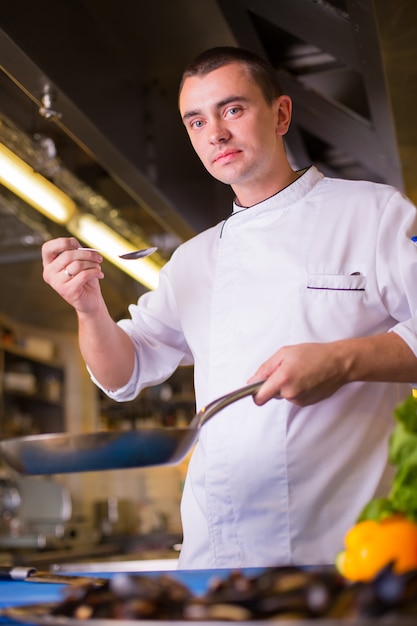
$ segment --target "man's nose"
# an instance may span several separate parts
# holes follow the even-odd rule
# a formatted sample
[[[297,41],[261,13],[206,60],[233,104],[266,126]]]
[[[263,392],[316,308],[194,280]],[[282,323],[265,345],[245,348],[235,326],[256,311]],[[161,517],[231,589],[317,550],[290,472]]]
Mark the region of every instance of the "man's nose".
[[[225,141],[230,137],[230,133],[226,125],[221,121],[215,121],[211,123],[210,134],[210,140],[214,143],[221,143]]]

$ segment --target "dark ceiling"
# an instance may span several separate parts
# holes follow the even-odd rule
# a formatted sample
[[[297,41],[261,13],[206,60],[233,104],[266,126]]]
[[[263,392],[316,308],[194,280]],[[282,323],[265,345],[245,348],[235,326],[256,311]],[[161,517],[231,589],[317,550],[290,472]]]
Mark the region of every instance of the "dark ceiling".
[[[208,176],[191,149],[177,111],[177,88],[184,65],[203,49],[217,45],[239,45],[258,52],[273,61],[285,90],[294,98],[294,117],[286,145],[295,168],[315,163],[328,175],[369,179],[394,184],[417,200],[414,178],[417,162],[416,86],[417,60],[417,3],[413,0],[198,0],[121,0],[117,3],[111,0],[4,0],[0,2],[0,139],[14,130],[19,143],[23,132],[36,158],[37,169],[54,180],[56,169],[70,173],[84,186],[102,199],[100,218],[139,230],[150,244],[158,244],[161,262],[168,258],[178,243],[220,220],[230,212],[231,191]],[[4,191],[0,193],[0,285],[2,297],[1,312],[17,320],[45,327],[74,330],[73,312],[41,281],[40,242],[65,232]],[[142,286],[107,264],[104,293],[114,318],[124,314],[128,304],[143,292]]]

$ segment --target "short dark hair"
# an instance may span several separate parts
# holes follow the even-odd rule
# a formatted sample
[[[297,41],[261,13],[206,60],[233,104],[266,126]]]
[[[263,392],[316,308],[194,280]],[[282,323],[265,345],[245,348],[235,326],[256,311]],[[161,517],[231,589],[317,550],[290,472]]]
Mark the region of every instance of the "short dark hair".
[[[275,99],[284,93],[277,78],[275,69],[269,62],[252,52],[238,47],[228,46],[216,47],[207,50],[198,55],[185,69],[183,73],[179,89],[180,94],[184,83],[187,78],[195,76],[204,76],[209,73],[226,65],[233,63],[239,63],[246,66],[252,78],[260,88],[267,103],[271,105]]]

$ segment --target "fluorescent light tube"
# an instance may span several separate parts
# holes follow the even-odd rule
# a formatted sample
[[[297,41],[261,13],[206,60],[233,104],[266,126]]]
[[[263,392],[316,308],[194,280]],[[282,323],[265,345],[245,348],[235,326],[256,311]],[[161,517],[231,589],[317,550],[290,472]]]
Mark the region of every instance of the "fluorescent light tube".
[[[68,222],[77,210],[75,202],[68,196],[47,179],[33,170],[34,169],[3,145],[0,143],[0,182],[11,191],[44,215],[57,223],[64,224]]]

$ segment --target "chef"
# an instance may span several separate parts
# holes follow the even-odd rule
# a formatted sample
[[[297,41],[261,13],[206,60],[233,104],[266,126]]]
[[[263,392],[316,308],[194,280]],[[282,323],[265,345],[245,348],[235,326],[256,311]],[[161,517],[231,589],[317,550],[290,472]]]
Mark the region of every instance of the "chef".
[[[197,408],[247,382],[265,380],[254,398],[245,398],[223,410],[204,426],[189,466],[181,507],[184,535],[180,566],[186,569],[332,563],[343,544],[343,536],[368,500],[387,493],[392,474],[387,462],[387,441],[393,427],[393,408],[408,395],[417,378],[417,250],[411,238],[417,234],[417,216],[415,206],[395,188],[370,182],[329,179],[313,166],[296,172],[287,159],[284,142],[291,120],[291,98],[280,90],[273,68],[250,52],[231,47],[206,50],[186,69],[180,88],[179,105],[181,117],[194,149],[209,173],[233,189],[235,196],[231,214],[225,220],[181,245],[161,272],[159,288],[142,296],[130,309],[130,318],[116,323],[111,319],[100,291],[102,257],[97,252],[81,250],[74,238],[60,238],[43,244],[44,279],[77,311],[81,352],[96,384],[116,401],[132,400],[143,388],[166,380],[180,364],[194,364]]]

